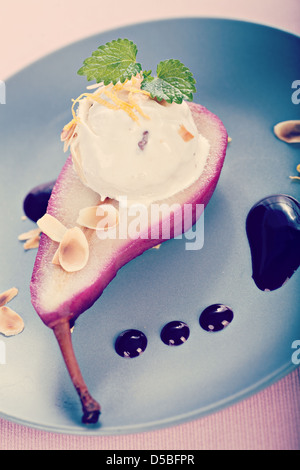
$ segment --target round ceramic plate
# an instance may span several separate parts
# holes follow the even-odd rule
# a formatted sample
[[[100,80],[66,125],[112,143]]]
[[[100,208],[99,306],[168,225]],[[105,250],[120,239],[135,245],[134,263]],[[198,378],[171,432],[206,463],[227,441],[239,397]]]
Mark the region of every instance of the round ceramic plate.
[[[258,290],[252,279],[251,259],[245,228],[248,211],[260,199],[271,194],[284,193],[299,199],[300,186],[289,179],[300,160],[299,145],[290,146],[275,138],[272,128],[279,121],[299,118],[300,106],[292,103],[292,82],[300,78],[300,64],[297,59],[300,46],[300,37],[265,26],[238,21],[196,18],[168,20],[135,25],[103,33],[62,49],[29,66],[6,82],[6,104],[0,104],[0,132],[1,268],[0,291],[16,285],[20,293],[9,305],[25,319],[26,329],[18,337],[1,337],[0,392],[0,411],[2,417],[40,429],[69,433],[110,434],[140,432],[176,424],[211,413],[255,393],[294,369],[292,342],[300,338],[299,295],[299,271],[281,288],[269,293]],[[17,238],[19,234],[34,227],[33,222],[21,220],[23,198],[32,187],[56,178],[66,159],[60,140],[60,130],[70,118],[71,99],[77,97],[87,86],[86,79],[75,74],[84,59],[100,45],[119,37],[129,38],[138,45],[138,59],[146,70],[155,70],[158,61],[176,57],[192,70],[198,83],[195,100],[208,108],[222,119],[232,140],[228,147],[225,165],[218,186],[204,214],[204,247],[200,250],[186,250],[186,238],[165,242],[159,250],[152,249],[122,268],[116,277],[93,307],[78,319],[73,335],[74,347],[85,378],[93,395],[102,405],[101,425],[88,430],[82,425],[80,404],[67,373],[52,331],[44,326],[31,305],[29,286],[36,250],[24,251],[23,244]],[[123,359],[114,351],[114,341],[119,332],[133,327],[144,332],[149,340],[146,352],[134,359]],[[204,308],[215,303],[224,303],[234,310],[234,321],[225,329],[217,333],[206,333],[199,325],[199,315]],[[182,346],[167,347],[160,339],[161,328],[171,320],[184,320],[190,328],[190,337]]]

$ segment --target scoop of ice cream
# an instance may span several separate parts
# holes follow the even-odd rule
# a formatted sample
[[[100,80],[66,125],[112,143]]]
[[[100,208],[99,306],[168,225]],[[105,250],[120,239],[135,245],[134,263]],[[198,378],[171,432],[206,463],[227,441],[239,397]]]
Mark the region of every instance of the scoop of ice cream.
[[[88,94],[79,100],[76,119],[76,131],[71,142],[71,152],[75,168],[83,183],[99,194],[103,200],[107,197],[118,200],[127,195],[128,202],[149,203],[167,198],[186,188],[198,179],[204,168],[209,151],[209,142],[199,134],[187,103],[178,104],[158,103],[129,82],[124,86],[99,88],[92,94]]]

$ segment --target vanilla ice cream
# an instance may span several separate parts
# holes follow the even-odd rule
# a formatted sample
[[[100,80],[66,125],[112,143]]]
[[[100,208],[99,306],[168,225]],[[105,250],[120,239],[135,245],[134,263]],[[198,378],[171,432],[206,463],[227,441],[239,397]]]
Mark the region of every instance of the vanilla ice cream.
[[[70,142],[70,147],[75,169],[84,184],[99,194],[103,200],[107,197],[118,200],[126,195],[129,203],[142,203],[147,204],[167,198],[190,186],[202,174],[210,149],[209,141],[199,134],[187,103],[177,104],[159,103],[130,82],[123,86],[100,87],[93,93],[87,93],[79,100],[75,119],[76,127]]]

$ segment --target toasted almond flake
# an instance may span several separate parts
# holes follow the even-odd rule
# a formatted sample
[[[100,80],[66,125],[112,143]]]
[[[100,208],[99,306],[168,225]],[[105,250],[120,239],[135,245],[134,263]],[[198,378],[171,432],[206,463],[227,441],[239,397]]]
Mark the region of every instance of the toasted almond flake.
[[[75,120],[73,121],[72,121],[66,125],[64,127],[61,133],[61,140],[62,142],[69,141],[72,137],[75,131],[77,124]]]
[[[18,334],[22,332],[24,328],[24,322],[22,318],[14,311],[8,307],[2,306],[0,309],[0,333],[6,336],[13,336]]]
[[[67,230],[67,228],[57,219],[49,214],[46,214],[36,222],[41,231],[54,241],[59,242],[62,240]]]
[[[192,134],[187,130],[183,124],[179,127],[178,134],[179,132],[179,134],[186,143],[194,138],[194,135]]]
[[[23,241],[31,239],[36,237],[40,235],[41,231],[41,229],[40,228],[36,228],[23,233],[18,236],[18,240]]]
[[[87,263],[89,256],[89,246],[86,237],[82,231],[79,227],[75,227],[66,231],[60,243],[58,251],[59,262],[61,266],[65,271],[70,272],[75,272],[81,270]]]
[[[287,121],[283,121],[275,125],[273,129],[275,135],[281,140],[287,143],[300,143],[300,120],[289,120]]]
[[[18,289],[14,287],[7,290],[0,294],[0,307],[4,306],[5,305],[13,299],[18,293]]]
[[[96,230],[107,230],[114,227],[118,224],[119,220],[119,216],[118,211],[115,207],[110,204],[101,204],[97,206],[91,206],[80,210],[79,215],[77,221],[78,224],[84,227]]]
[[[229,144],[232,140],[232,138],[228,136],[228,142]]]
[[[300,182],[300,177],[298,176],[290,176],[290,179],[295,180],[299,180]]]
[[[77,124],[81,121],[78,117],[74,115],[74,117],[69,123],[65,125],[61,133],[61,141],[64,142],[64,152],[66,152],[70,145],[72,139],[77,136]]]
[[[156,250],[160,249],[161,245],[162,244],[159,244],[157,245],[151,248],[156,249],[158,249]]]
[[[34,249],[39,247],[40,239],[40,235],[36,235],[36,236],[29,239],[24,243],[24,248],[25,250]]]

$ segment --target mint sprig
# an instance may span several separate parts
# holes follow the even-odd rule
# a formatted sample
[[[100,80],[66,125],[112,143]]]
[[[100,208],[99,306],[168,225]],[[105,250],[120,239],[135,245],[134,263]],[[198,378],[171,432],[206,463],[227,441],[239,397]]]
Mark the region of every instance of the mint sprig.
[[[189,69],[182,64],[179,60],[169,59],[158,64],[157,69],[157,76],[153,77],[147,72],[141,84],[142,89],[149,92],[151,97],[160,101],[163,100],[170,102],[180,103],[184,100],[193,101],[193,93],[196,92],[195,84],[195,80]]]
[[[85,75],[89,81],[94,79],[98,83],[103,82],[105,86],[111,83],[115,85],[119,80],[122,84],[126,79],[130,79],[139,73],[142,75],[141,89],[149,92],[151,97],[160,101],[164,100],[170,103],[180,103],[184,100],[193,101],[193,95],[196,91],[195,84],[195,80],[190,70],[186,67],[178,60],[170,59],[160,62],[157,67],[156,76],[152,76],[150,71],[142,71],[142,65],[136,62],[137,48],[133,42],[127,39],[118,39],[107,43],[93,52],[91,57],[86,59],[83,66],[78,71],[78,75]]]
[[[97,83],[104,82],[104,86],[110,83],[116,84],[119,80],[122,84],[124,81],[141,72],[141,65],[136,62],[137,48],[135,44],[127,39],[118,39],[99,47],[97,50],[92,53],[92,56],[86,59],[83,66],[76,72],[80,75],[86,75],[88,80],[96,80]]]

